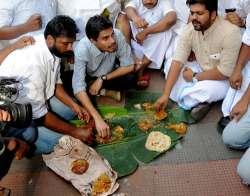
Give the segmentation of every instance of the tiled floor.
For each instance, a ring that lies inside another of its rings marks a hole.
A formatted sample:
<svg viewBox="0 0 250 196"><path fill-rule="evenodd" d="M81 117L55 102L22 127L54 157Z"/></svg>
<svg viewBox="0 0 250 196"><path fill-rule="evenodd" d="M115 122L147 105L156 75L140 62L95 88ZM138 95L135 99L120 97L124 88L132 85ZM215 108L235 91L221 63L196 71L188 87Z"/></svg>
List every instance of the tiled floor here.
<svg viewBox="0 0 250 196"><path fill-rule="evenodd" d="M188 132L176 148L164 154L148 165L141 165L135 173L127 177L119 179L120 188L117 193L125 193L132 196L212 196L239 196L250 195L250 189L241 184L240 178L236 175L236 166L238 161L242 154L242 152L230 150L225 147L221 140L221 136L216 132L216 123L221 115L220 108L220 103L216 103L212 108L209 114L200 122L190 126ZM13 196L55 196L53 195L67 196L80 195L70 184L66 182L51 171L44 165L40 156L30 160L15 161L12 166L11 170L1 183L1 185L8 187L12 189ZM157 92L162 91L164 84L164 78L160 73L154 71L151 73L152 78L150 86L147 90L151 92ZM111 105L122 105L124 100L120 103L107 99L101 99L99 103L107 103Z"/></svg>

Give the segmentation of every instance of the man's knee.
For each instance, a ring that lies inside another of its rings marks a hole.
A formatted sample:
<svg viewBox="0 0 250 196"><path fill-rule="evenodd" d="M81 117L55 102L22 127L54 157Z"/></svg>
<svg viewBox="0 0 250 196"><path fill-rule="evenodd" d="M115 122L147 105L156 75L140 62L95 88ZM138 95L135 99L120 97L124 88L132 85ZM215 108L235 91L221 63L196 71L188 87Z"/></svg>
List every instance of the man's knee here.
<svg viewBox="0 0 250 196"><path fill-rule="evenodd" d="M222 138L225 145L231 148L240 149L244 149L248 146L246 146L246 142L240 133L241 133L240 129L241 127L239 121L237 124L235 121L231 121L225 128L222 135Z"/></svg>
<svg viewBox="0 0 250 196"><path fill-rule="evenodd" d="M249 163L250 165L249 161L243 160L241 160L238 165L237 168L237 172L239 176L240 176L244 184L245 182L248 185L250 185L250 170Z"/></svg>

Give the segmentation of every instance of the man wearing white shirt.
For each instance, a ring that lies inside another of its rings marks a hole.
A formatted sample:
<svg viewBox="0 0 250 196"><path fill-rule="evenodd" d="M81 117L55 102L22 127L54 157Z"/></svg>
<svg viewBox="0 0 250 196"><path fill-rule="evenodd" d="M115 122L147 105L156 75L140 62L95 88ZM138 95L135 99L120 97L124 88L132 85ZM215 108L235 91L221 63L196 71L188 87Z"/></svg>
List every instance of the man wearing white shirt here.
<svg viewBox="0 0 250 196"><path fill-rule="evenodd" d="M39 35L35 37L35 44L27 47L23 49L14 51L5 59L0 67L0 75L7 77L14 77L21 82L22 86L20 88L18 97L16 101L18 103L30 103L32 106L33 118L34 120L31 125L27 128L36 131L38 135L35 144L37 148L36 153L47 153L53 150L53 146L57 143L62 134L68 134L81 140L87 142L92 140L92 134L91 130L85 130L82 128L77 128L61 119L70 120L77 114L82 119L86 114L88 118L86 110L73 101L66 93L63 88L60 77L60 69L59 58L64 57L68 57L73 54L72 45L75 40L76 34L78 31L76 24L71 18L64 16L57 16L48 23L45 30L44 35ZM11 127L6 132L6 136L11 135L17 131L15 128Z"/></svg>
<svg viewBox="0 0 250 196"><path fill-rule="evenodd" d="M12 40L9 42L13 43L15 39L23 35L33 35L31 36L37 35L43 33L45 27L48 22L56 15L57 7L57 0L4 0L0 0L0 40Z"/></svg>
<svg viewBox="0 0 250 196"><path fill-rule="evenodd" d="M143 69L139 73L139 77L137 85L140 87L144 87L148 86L149 78L147 74L142 75L144 70L148 65L152 68L160 69L162 65L164 58L166 52L169 46L172 36L172 32L171 27L175 24L176 20L176 13L173 9L170 2L165 0L132 0L127 4L125 9L127 16L130 21L130 26L132 34L131 43L131 47L133 48L136 58L136 64L143 64Z"/></svg>
<svg viewBox="0 0 250 196"><path fill-rule="evenodd" d="M246 30L243 37L241 51L233 74L230 78L230 83L231 87L239 91L241 91L242 86L244 86L241 95L238 99L231 111L230 116L232 120L226 127L223 132L222 138L224 142L228 147L236 149L241 149L246 150L238 165L237 170L238 173L242 179L244 183L250 185L250 147L250 124L249 120L250 116L250 108L249 104L250 100L250 90L249 79L244 76L243 74L243 78L241 72L245 65L249 67L250 65L245 63L250 62L250 14L248 14L246 25Z"/></svg>

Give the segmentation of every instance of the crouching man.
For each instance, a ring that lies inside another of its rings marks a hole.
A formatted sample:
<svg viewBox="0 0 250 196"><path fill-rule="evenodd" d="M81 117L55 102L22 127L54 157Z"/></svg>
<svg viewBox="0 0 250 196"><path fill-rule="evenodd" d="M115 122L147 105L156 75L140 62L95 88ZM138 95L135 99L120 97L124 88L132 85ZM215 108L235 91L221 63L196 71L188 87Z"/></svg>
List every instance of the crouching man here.
<svg viewBox="0 0 250 196"><path fill-rule="evenodd" d="M135 70L135 68L130 46L126 42L124 37L120 31L113 28L111 21L104 17L96 15L90 18L86 26L86 33L87 37L83 38L76 47L75 54L76 58L75 61L73 77L73 84L72 84L74 92L77 98L88 111L93 116L98 134L102 137L106 137L110 135L109 126L104 121L91 102L90 96L103 95L111 96L117 100L120 100L121 96L119 91L129 88L135 81L134 72L141 67L137 65Z"/></svg>
<svg viewBox="0 0 250 196"><path fill-rule="evenodd" d="M19 94L16 102L21 104L26 103L30 103L32 106L33 121L27 129L33 130L29 133L37 132L37 136L35 142L36 149L35 153L38 154L51 152L53 150L53 146L57 143L62 134L67 134L86 142L90 142L92 139L92 132L93 131L75 127L64 120L71 120L76 115L81 118L88 118L89 116L85 109L72 100L63 89L60 77L60 57L69 57L73 55L72 45L75 40L78 30L76 24L71 18L64 16L57 16L48 23L43 35L34 36L35 44L26 47L22 49L16 50L7 56L0 67L0 73L1 77L6 77L15 78L21 82L19 90ZM19 133L18 128L8 126L5 130L5 137L11 136L15 137L15 133ZM24 140L30 136L28 135L22 135Z"/></svg>

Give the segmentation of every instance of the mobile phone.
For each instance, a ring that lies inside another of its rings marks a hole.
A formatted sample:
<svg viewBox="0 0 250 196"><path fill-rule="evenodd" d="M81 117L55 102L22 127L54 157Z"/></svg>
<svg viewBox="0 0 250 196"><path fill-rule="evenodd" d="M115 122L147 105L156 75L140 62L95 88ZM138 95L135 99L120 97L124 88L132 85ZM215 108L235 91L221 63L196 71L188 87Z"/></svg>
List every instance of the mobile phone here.
<svg viewBox="0 0 250 196"><path fill-rule="evenodd" d="M236 8L227 8L229 9L225 9L225 13L234 12L236 11Z"/></svg>

